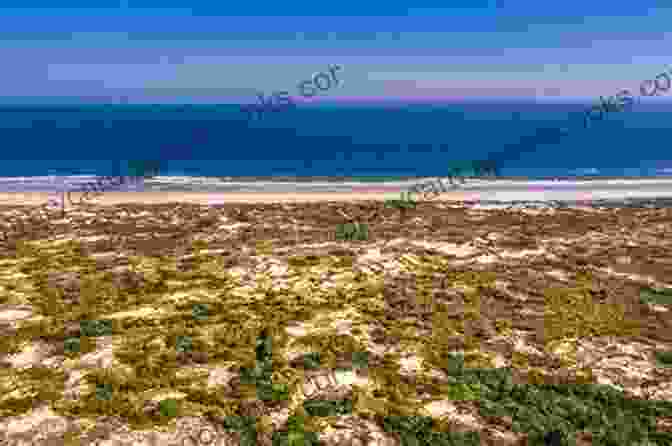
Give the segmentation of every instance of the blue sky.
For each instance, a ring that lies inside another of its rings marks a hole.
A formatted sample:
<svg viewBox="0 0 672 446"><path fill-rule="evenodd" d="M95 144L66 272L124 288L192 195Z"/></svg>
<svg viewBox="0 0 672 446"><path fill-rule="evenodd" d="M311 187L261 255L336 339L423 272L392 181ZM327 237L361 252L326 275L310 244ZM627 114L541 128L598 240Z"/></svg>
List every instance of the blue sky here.
<svg viewBox="0 0 672 446"><path fill-rule="evenodd" d="M672 67L672 7L668 1L615 2L566 0L559 2L496 0L455 0L409 6L392 1L284 2L127 0L55 1L3 0L0 10L0 51L6 63L0 73L0 96L3 102L123 102L154 103L253 102L256 92L288 91L296 96L298 83L334 64L342 65L341 86L321 94L316 100L352 101L401 99L412 100L526 99L539 101L588 100L614 95L624 88L637 92L641 83Z"/></svg>

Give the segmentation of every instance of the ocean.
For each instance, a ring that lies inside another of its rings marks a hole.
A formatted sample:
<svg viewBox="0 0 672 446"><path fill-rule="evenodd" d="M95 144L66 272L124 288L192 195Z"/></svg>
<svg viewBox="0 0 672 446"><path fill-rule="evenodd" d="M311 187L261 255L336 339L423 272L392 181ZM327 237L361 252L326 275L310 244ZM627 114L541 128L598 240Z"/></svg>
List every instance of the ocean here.
<svg viewBox="0 0 672 446"><path fill-rule="evenodd" d="M0 165L0 187L27 188L33 183L70 182L93 175L127 175L130 160L157 160L160 166L159 177L202 178L254 181L356 181L366 183L403 181L410 178L445 177L453 167L505 152L507 156L496 156L501 176L535 179L578 176L607 177L643 177L668 176L672 171L670 151L672 104L634 105L631 110L608 114L606 119L584 128L583 113L588 104L496 103L473 102L441 104L422 103L332 104L300 106L292 110L265 113L264 119L249 121L238 105L147 105L1 106L2 161ZM555 127L567 129L567 135L555 143L539 144L529 138L538 128Z"/></svg>

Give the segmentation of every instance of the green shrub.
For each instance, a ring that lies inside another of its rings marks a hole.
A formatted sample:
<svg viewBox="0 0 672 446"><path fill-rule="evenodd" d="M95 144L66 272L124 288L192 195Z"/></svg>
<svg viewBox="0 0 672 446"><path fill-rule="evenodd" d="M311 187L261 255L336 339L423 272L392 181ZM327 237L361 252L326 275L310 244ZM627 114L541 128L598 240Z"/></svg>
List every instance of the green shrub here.
<svg viewBox="0 0 672 446"><path fill-rule="evenodd" d="M352 413L353 408L353 404L351 400L306 400L303 404L305 411L311 416L325 417L339 415L347 415Z"/></svg>
<svg viewBox="0 0 672 446"><path fill-rule="evenodd" d="M318 436L315 432L305 431L275 431L272 436L272 446L317 446L320 444Z"/></svg>
<svg viewBox="0 0 672 446"><path fill-rule="evenodd" d="M479 434L475 432L458 433L454 432L436 432L432 431L432 421L431 417L414 415L415 416L387 416L383 418L383 427L386 432L397 433L401 439L402 445L415 446L435 446L433 445L446 446L461 445L468 446L477 446L481 444Z"/></svg>
<svg viewBox="0 0 672 446"><path fill-rule="evenodd" d="M178 408L178 404L177 400L170 398L160 401L159 405L159 409L162 416L165 417L173 418L177 416Z"/></svg>
<svg viewBox="0 0 672 446"><path fill-rule="evenodd" d="M250 385L251 384L259 384L259 380L265 380L269 382L272 371L272 361L257 361L254 368L249 368L241 367L240 371L240 375L241 383Z"/></svg>
<svg viewBox="0 0 672 446"><path fill-rule="evenodd" d="M233 431L243 431L255 428L255 423L256 421L254 417L246 416L239 416L226 416L223 421L222 425L226 430Z"/></svg>
<svg viewBox="0 0 672 446"><path fill-rule="evenodd" d="M96 397L98 400L102 400L107 401L111 400L113 390L111 384L105 383L103 384L96 384Z"/></svg>
<svg viewBox="0 0 672 446"><path fill-rule="evenodd" d="M545 445L545 440L553 430L559 430L565 444L580 431L592 431L594 444L617 445L634 444L639 441L658 439L672 442L672 434L656 432L656 416L672 416L672 402L630 399L626 398L622 393L608 386L593 384L544 384L540 385L526 384L512 384L510 369L469 369L463 371L462 376L456 379L466 383L477 382L481 387L482 391L479 397L479 413L485 417L510 417L513 421L513 431L528 434L528 445Z"/></svg>
<svg viewBox="0 0 672 446"><path fill-rule="evenodd" d="M397 209L412 209L416 208L417 203L412 197L410 192L406 192L405 196L403 192L400 194L401 198L399 199L386 199L384 206L387 207Z"/></svg>
<svg viewBox="0 0 672 446"><path fill-rule="evenodd" d="M193 348L193 341L191 337L189 336L177 336L176 343L176 350L183 353L184 352L191 351Z"/></svg>
<svg viewBox="0 0 672 446"><path fill-rule="evenodd" d="M448 375L456 375L461 376L464 370L464 356L459 354L448 354L447 357L445 370Z"/></svg>
<svg viewBox="0 0 672 446"><path fill-rule="evenodd" d="M240 432L240 446L257 446L257 431L255 430L248 430Z"/></svg>
<svg viewBox="0 0 672 446"><path fill-rule="evenodd" d="M195 319L201 321L206 320L208 315L208 306L204 304L194 304L192 308L192 314L194 318Z"/></svg>
<svg viewBox="0 0 672 446"><path fill-rule="evenodd" d="M265 333L261 333L258 337L256 341L256 345L255 349L257 361L270 361L272 356L272 338Z"/></svg>
<svg viewBox="0 0 672 446"><path fill-rule="evenodd" d="M469 432L430 432L427 438L428 438L427 445L435 446L478 446L482 444L478 432L471 431Z"/></svg>
<svg viewBox="0 0 672 446"><path fill-rule="evenodd" d="M272 386L272 399L276 401L288 400L289 396L289 389L287 384L279 383L273 383Z"/></svg>
<svg viewBox="0 0 672 446"><path fill-rule="evenodd" d="M277 383L272 383L269 377L256 380L257 399L264 401L286 401L289 397L289 392L287 384Z"/></svg>
<svg viewBox="0 0 672 446"><path fill-rule="evenodd" d="M244 367L241 367L240 372L240 379L242 384L248 385L255 384L260 374L258 373L256 368L252 369Z"/></svg>
<svg viewBox="0 0 672 446"><path fill-rule="evenodd" d="M273 446L319 446L319 441L318 436L315 432L305 431L304 426L304 420L302 416L294 414L288 418L287 425L288 427L286 431L273 432L272 441Z"/></svg>
<svg viewBox="0 0 672 446"><path fill-rule="evenodd" d="M303 360L304 368L309 369L315 369L320 367L320 353L318 352L310 352L312 353L308 353L303 356Z"/></svg>
<svg viewBox="0 0 672 446"><path fill-rule="evenodd" d="M289 396L289 390L287 385L283 384L274 384L271 379L273 369L272 362L272 340L270 336L263 333L257 337L255 351L257 360L254 368L241 367L240 372L240 379L242 384L250 385L254 384L256 386L257 396L260 400L266 401L273 400L287 400Z"/></svg>
<svg viewBox="0 0 672 446"><path fill-rule="evenodd" d="M672 351L658 351L654 353L658 364L663 367L672 367Z"/></svg>
<svg viewBox="0 0 672 446"><path fill-rule="evenodd" d="M368 368L368 352L364 351L358 351L356 352L352 352L352 362L354 368L359 368L364 369Z"/></svg>
<svg viewBox="0 0 672 446"><path fill-rule="evenodd" d="M343 224L338 224L336 231L336 240L357 240L364 241L368 240L368 225L360 223L347 223Z"/></svg>
<svg viewBox="0 0 672 446"><path fill-rule="evenodd" d="M655 289L646 287L640 291L640 302L646 304L672 305L672 289L655 290Z"/></svg>
<svg viewBox="0 0 672 446"><path fill-rule="evenodd" d="M459 401L463 401L474 400L478 398L480 387L476 384L468 384L459 382L454 384L449 385L448 398L451 400Z"/></svg>
<svg viewBox="0 0 672 446"><path fill-rule="evenodd" d="M68 354L72 354L77 353L81 351L81 342L79 337L70 337L64 340L64 349L67 355Z"/></svg>
<svg viewBox="0 0 672 446"><path fill-rule="evenodd" d="M113 334L113 328L111 320L81 320L80 323L80 331L83 336L91 337L108 336Z"/></svg>
<svg viewBox="0 0 672 446"><path fill-rule="evenodd" d="M241 436L240 439L240 446L256 446L257 440L256 421L254 417L242 416L226 416L222 424L222 425L225 430L239 432Z"/></svg>

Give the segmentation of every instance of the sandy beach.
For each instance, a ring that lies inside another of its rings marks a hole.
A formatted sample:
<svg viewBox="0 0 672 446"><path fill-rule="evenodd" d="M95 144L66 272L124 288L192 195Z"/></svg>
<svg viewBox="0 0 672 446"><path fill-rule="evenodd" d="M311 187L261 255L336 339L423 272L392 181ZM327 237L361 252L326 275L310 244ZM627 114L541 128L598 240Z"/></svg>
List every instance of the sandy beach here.
<svg viewBox="0 0 672 446"><path fill-rule="evenodd" d="M347 201L372 200L381 201L387 198L395 197L394 193L315 193L311 192L297 193L262 193L254 192L232 193L210 192L178 192L162 191L160 192L106 192L91 200L87 200L87 204L93 202L102 205L116 205L125 203L150 204L163 204L180 202L207 205L217 205L227 203L254 203L295 202ZM0 205L41 205L56 197L54 193L39 192L25 193L0 193ZM83 194L77 193L71 193L73 202L77 202ZM66 198L66 209L71 207ZM452 199L459 199L457 195Z"/></svg>
<svg viewBox="0 0 672 446"><path fill-rule="evenodd" d="M218 205L226 203L303 203L327 201L381 201L399 198L400 193L416 183L409 181L402 184L344 184L336 185L325 183L308 184L292 183L230 183L231 191L212 190L208 191L176 191L169 188L176 183L168 183L167 190L150 190L158 186L148 183L145 191L107 191L86 200L87 203L96 203L102 205L115 205L126 203L164 204L180 202L207 205ZM451 191L427 199L420 194L413 195L417 201L478 202L550 202L554 201L571 202L586 202L602 200L672 199L672 179L602 179L590 181L517 181L509 180L487 181L473 181ZM58 192L0 192L0 205L44 205L50 200L61 199ZM71 192L71 200L76 203L80 200L82 192ZM66 199L66 209L73 207ZM242 192L238 189L257 189Z"/></svg>

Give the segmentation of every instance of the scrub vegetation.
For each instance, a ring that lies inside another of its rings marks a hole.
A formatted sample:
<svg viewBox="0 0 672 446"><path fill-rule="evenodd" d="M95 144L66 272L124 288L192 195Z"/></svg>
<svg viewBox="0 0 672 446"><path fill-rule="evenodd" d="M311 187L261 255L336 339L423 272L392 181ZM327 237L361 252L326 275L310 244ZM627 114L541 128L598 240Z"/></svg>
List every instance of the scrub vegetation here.
<svg viewBox="0 0 672 446"><path fill-rule="evenodd" d="M277 216L296 215L285 205L232 205L219 208L175 205L173 209L151 206L100 209L110 217L126 212L126 221L92 227L90 214L51 224L51 235L12 227L13 242L3 242L0 264L0 300L3 310L29 311L30 315L1 326L0 352L0 419L25 416L44 403L58 416L97 423L113 419L134 430L171 430L178 418L199 417L235 434L242 444L332 444L328 434L347 420L368 426L363 430L347 429L367 439L374 428L403 445L464 445L497 444L492 430L508 433L512 444L545 444L551 437L568 444L640 445L672 443L672 402L665 386L670 380L672 341L668 301L657 301L662 311L641 296L658 295L632 279L606 275L604 268L622 248L576 241L591 228L606 235L630 216L612 212L598 229L595 218L569 209L549 218L516 213L455 210L437 204L417 203L413 222L399 222L382 203L350 204L349 215L378 211L367 240L335 240L333 228L342 219L337 208L304 206L304 224L316 228L297 242L290 227L285 238L269 231ZM636 386L602 384L610 375L598 342L614 345L646 340L652 348L631 353L647 357L651 376ZM531 249L560 236L577 250L559 250L560 245L545 245L554 257L479 263L457 249L470 242L479 256ZM339 379L349 372L354 381L307 394L307 382L321 380L325 371ZM28 348L44 345L50 360L27 366L18 365ZM433 408L449 403L470 413L472 425ZM433 248L407 239L424 239L417 228L445 243ZM496 231L499 235L493 246L478 248L474 241ZM113 246L97 235L123 234L124 242ZM562 280L549 273L555 267L565 272ZM655 251L647 259L652 262L665 256ZM648 217L658 225L659 213ZM82 378L73 386L75 372Z"/></svg>

